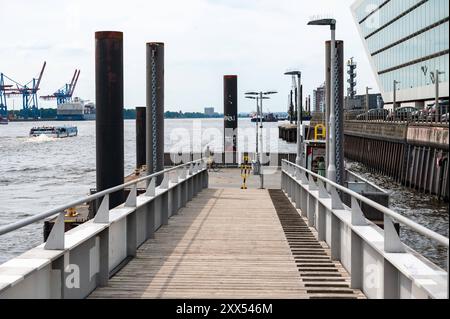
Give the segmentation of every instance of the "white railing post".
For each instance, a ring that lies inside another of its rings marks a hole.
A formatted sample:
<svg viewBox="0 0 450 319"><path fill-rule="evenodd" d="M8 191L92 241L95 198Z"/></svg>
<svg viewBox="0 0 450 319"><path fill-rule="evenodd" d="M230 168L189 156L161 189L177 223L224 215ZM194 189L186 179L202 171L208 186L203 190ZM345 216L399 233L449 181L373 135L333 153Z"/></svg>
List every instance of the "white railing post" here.
<svg viewBox="0 0 450 319"><path fill-rule="evenodd" d="M126 234L127 256L132 257L136 257L137 245L137 222L136 209L126 217L127 232ZM136 208L137 204L137 192L136 185L133 185L131 189L125 204L125 208Z"/></svg>
<svg viewBox="0 0 450 319"><path fill-rule="evenodd" d="M64 250L65 244L65 235L64 237L65 229L65 212L60 212L54 224L45 244L44 247L45 250Z"/></svg>
<svg viewBox="0 0 450 319"><path fill-rule="evenodd" d="M334 186L330 186L330 191L332 203L331 216L331 248L331 256L332 260L340 260L341 254L340 249L341 251L341 228L340 230L341 223L338 217L334 214L334 210L343 210L344 206Z"/></svg>
<svg viewBox="0 0 450 319"><path fill-rule="evenodd" d="M295 188L295 207L296 209L300 209L301 207L301 196L302 188L300 184L300 180L302 172L300 168L296 168L296 173L294 182Z"/></svg>
<svg viewBox="0 0 450 319"><path fill-rule="evenodd" d="M301 215L306 217L307 215L307 207L308 197L308 193L306 189L308 182L307 178L304 172L302 171L300 175L300 203Z"/></svg>
<svg viewBox="0 0 450 319"><path fill-rule="evenodd" d="M356 289L363 289L364 277L363 279L364 274L363 251L363 242L362 238L353 231L351 233L351 253L351 288ZM351 199L351 214L352 212L351 222L352 226L366 226L367 222L362 211L358 202L353 196Z"/></svg>
<svg viewBox="0 0 450 319"><path fill-rule="evenodd" d="M161 222L163 226L168 225L169 213L168 192L166 191L161 195L160 207L161 211ZM168 190L168 183L169 181L166 173L164 173L164 177L159 189L164 190Z"/></svg>
<svg viewBox="0 0 450 319"><path fill-rule="evenodd" d="M319 241L326 241L326 231L327 233L326 224L326 220L327 210L325 205L323 205L319 200L318 205L318 215L317 228ZM324 185L322 180L318 180L319 198L322 199L326 199L330 198L330 197Z"/></svg>

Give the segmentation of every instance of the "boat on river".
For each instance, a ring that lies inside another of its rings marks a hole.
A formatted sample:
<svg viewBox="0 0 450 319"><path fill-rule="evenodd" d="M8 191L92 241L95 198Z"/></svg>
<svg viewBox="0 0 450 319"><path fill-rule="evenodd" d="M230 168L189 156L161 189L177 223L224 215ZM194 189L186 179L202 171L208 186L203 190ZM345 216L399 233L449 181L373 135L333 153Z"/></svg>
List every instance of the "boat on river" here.
<svg viewBox="0 0 450 319"><path fill-rule="evenodd" d="M41 127L33 127L30 131L29 135L31 136L29 137L47 136L53 138L63 138L77 136L78 132L77 127L75 126L43 126Z"/></svg>

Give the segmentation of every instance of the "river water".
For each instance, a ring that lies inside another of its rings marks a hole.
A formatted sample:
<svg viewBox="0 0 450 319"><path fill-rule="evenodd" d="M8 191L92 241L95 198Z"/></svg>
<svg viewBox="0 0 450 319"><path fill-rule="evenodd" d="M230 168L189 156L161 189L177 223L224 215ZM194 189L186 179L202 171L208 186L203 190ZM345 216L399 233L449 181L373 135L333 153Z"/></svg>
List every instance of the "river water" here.
<svg viewBox="0 0 450 319"><path fill-rule="evenodd" d="M89 189L95 186L95 122L74 122L70 123L58 122L13 122L8 125L0 126L0 225L5 225L76 199L89 193ZM404 188L383 176L371 174L365 167L356 163L350 163L353 170L361 174L381 187L392 191L391 200L391 207L421 224L448 237L448 206L437 203L433 196L426 196ZM177 119L165 121L165 152L193 151L201 151L208 145L212 151L220 151L223 146L222 128L224 120L216 119L201 120ZM0 263L5 261L41 243L43 238L42 223L37 223L0 237ZM444 268L446 264L446 252L432 243L405 229L402 233L402 239L413 248ZM77 125L79 133L77 137L62 139L54 139L43 137L33 138L27 137L32 126L55 125L66 125ZM264 140L264 149L276 153L295 153L297 147L278 139L278 123L265 123L266 133ZM124 129L125 143L125 174L132 173L135 165L135 121L125 121ZM242 130L239 136L239 145L244 145L243 150L254 151L256 142L255 125L248 119L240 119L239 126Z"/></svg>

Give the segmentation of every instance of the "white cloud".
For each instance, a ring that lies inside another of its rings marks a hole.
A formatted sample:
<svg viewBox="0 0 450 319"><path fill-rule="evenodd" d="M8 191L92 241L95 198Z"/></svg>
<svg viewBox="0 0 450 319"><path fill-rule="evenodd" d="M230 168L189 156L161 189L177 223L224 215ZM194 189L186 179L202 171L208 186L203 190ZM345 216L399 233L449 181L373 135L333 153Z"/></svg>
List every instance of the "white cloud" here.
<svg viewBox="0 0 450 319"><path fill-rule="evenodd" d="M239 91L273 89L281 92L265 105L273 111L284 111L291 80L282 74L289 67L301 67L304 75L305 96L324 81L324 41L328 39L329 33L326 28L308 27L306 23L312 15L334 15L338 21L338 38L345 40L345 58L354 56L358 63L358 88L361 93L364 86L377 87L350 13L350 6L353 0L319 0L311 1L289 0L185 0L131 0L127 1L87 0L70 1L44 0L39 1L25 0L8 1L0 0L0 20L4 26L18 25L3 34L0 46L0 70L21 82L27 82L38 72L43 61L49 63L40 89L43 95L53 92L70 80L74 69L79 68L82 72L76 94L86 99L95 100L94 32L101 30L118 30L124 32L125 102L127 108L145 104L145 43L149 41L161 41L166 43L166 109L190 111L194 110L201 111L206 106L214 106L218 110L222 110L222 75L227 74L239 74ZM240 95L240 111L251 111L255 106L244 98Z"/></svg>

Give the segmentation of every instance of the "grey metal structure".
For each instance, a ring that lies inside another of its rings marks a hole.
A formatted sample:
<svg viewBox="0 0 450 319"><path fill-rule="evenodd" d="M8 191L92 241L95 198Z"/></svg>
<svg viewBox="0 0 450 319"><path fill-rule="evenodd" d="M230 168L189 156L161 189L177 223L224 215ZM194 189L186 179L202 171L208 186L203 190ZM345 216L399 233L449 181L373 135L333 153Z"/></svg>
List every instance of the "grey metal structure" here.
<svg viewBox="0 0 450 319"><path fill-rule="evenodd" d="M433 82L435 86L435 105L436 109L435 122L439 122L443 113L442 104L441 106L439 102L440 94L439 88L440 82L440 76L445 74L445 72L437 70L434 71L436 72L431 72L430 74ZM439 104L440 106L438 110L438 108Z"/></svg>
<svg viewBox="0 0 450 319"><path fill-rule="evenodd" d="M349 84L349 86L347 90L347 97L350 99L354 99L357 93L356 88L356 78L357 74L356 71L357 65L355 61L354 63L354 58L352 57L347 63L347 73L349 77L347 81Z"/></svg>
<svg viewBox="0 0 450 319"><path fill-rule="evenodd" d="M146 113L147 123L147 129L146 142L147 144L146 157L148 175L164 170L164 43L156 42L152 42L146 44L146 57L147 61L146 86L147 114ZM160 176L156 182L158 186L163 181Z"/></svg>
<svg viewBox="0 0 450 319"><path fill-rule="evenodd" d="M238 136L237 137L238 119L238 79L237 75L224 75L223 86L224 92L223 96L224 100L224 142L225 164L234 164L238 162L236 159Z"/></svg>
<svg viewBox="0 0 450 319"><path fill-rule="evenodd" d="M296 161L297 165L305 166L306 157L304 153L304 148L303 125L303 115L302 94L301 71L295 70L297 71L289 71L284 74L286 75L290 75L298 81L296 87L298 94L296 94L297 101L296 106L297 104L297 115L296 113L297 119L297 156Z"/></svg>
<svg viewBox="0 0 450 319"><path fill-rule="evenodd" d="M123 75L123 32L102 31L95 33L95 68L96 80L95 84L96 88L96 189L98 192L124 183L124 124L123 116L124 98ZM116 206L123 202L124 195L122 189L116 193L111 195L109 204L111 208Z"/></svg>
<svg viewBox="0 0 450 319"><path fill-rule="evenodd" d="M326 152L328 162L327 163L327 176L331 181L336 181L336 159L334 155L336 152L336 119L335 106L339 95L336 86L337 81L336 46L336 19L321 19L308 22L308 25L329 26L331 33L330 50L330 54L326 53L326 61L328 61L328 55L330 63L325 65L330 66L330 75L329 88L327 85L327 111L329 107L329 113L326 114L326 119L329 124L326 126L327 134L327 141ZM328 77L328 67L326 73Z"/></svg>
<svg viewBox="0 0 450 319"><path fill-rule="evenodd" d="M147 107L136 107L136 168L138 169L145 165L146 165L146 111Z"/></svg>
<svg viewBox="0 0 450 319"><path fill-rule="evenodd" d="M343 186L344 180L344 148L343 150L344 142L343 128L344 122L344 45L343 41L335 41L335 58L334 79L333 81L331 70L327 74L326 83L330 83L329 88L333 87L332 96L334 96L334 121L335 133L334 137L335 145L334 157L330 151L329 157L333 156L335 161L336 177L336 182ZM328 40L326 43L326 55L327 57L331 55L331 44ZM331 108L330 110L330 123L331 121ZM329 64L331 67L331 58Z"/></svg>
<svg viewBox="0 0 450 319"><path fill-rule="evenodd" d="M0 278L0 298L85 298L97 287L107 285L109 277L125 265L128 260L136 255L137 248L153 235L160 227L167 224L170 217L174 215L201 190L208 187L208 172L204 160L199 160L158 172L97 193L21 220L12 224L0 227L0 236L52 216L59 215L47 241L43 244L0 266L0 274L8 270L9 276ZM97 200L103 200L95 218L65 233L64 228L64 211L69 208L91 202ZM111 195L126 188L131 188L127 201L115 209L109 209L109 202ZM149 182L145 193L137 197L137 185L144 182ZM162 183L157 188L155 182L158 177L162 177Z"/></svg>
<svg viewBox="0 0 450 319"><path fill-rule="evenodd" d="M361 289L368 298L379 299L418 298L429 298L444 299L448 298L448 273L435 265L402 243L395 229L393 221L397 222L443 246L448 252L449 246L449 239L426 228L395 212L357 193L315 173L293 163L284 160L282 166L282 188L301 211L303 216L308 219L308 226L313 227L317 230L319 240L324 241L330 246L332 259L341 262L344 267L351 275L351 288ZM364 217L360 206L363 203L384 215L384 230L373 224ZM351 207L344 205L338 195L338 191L351 197Z"/></svg>

